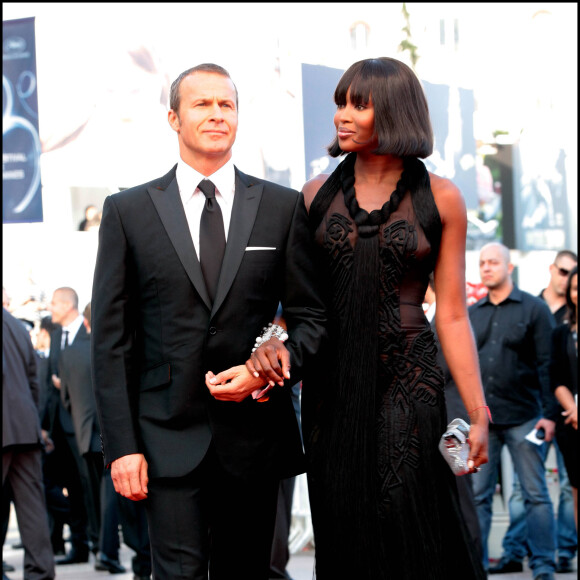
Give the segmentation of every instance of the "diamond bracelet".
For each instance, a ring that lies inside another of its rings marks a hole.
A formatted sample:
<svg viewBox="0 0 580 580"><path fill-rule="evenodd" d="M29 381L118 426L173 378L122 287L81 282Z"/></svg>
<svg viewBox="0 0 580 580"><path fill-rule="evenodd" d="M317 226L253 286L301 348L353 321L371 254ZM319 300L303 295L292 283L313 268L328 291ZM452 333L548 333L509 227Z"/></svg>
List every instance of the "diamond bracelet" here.
<svg viewBox="0 0 580 580"><path fill-rule="evenodd" d="M286 341L289 337L286 331L283 327L269 323L268 326L263 328L262 335L257 337L253 348L252 353L260 346L271 338L276 337L282 342Z"/></svg>

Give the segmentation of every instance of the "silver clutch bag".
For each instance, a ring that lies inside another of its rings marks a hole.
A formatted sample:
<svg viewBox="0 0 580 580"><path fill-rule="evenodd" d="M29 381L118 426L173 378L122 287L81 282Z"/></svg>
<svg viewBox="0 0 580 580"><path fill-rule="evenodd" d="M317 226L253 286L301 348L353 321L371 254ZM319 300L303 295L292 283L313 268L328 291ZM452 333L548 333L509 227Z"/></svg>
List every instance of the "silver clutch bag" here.
<svg viewBox="0 0 580 580"><path fill-rule="evenodd" d="M458 476L463 475L469 472L467 464L469 452L469 445L467 440L469 435L470 426L461 418L456 418L449 423L445 432L442 436L439 445L439 450L455 475Z"/></svg>

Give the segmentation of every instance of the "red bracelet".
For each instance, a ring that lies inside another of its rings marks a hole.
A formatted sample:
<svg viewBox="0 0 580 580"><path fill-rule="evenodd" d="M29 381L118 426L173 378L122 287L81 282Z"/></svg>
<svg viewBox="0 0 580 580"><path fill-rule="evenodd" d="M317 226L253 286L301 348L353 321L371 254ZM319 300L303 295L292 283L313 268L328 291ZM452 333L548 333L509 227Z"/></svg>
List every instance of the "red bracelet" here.
<svg viewBox="0 0 580 580"><path fill-rule="evenodd" d="M481 406L476 408L469 412L468 411L468 415L472 414L474 412L479 409L484 408L487 410L488 418L489 416L489 421L492 422L492 418L491 413L488 406L486 404L485 406Z"/></svg>

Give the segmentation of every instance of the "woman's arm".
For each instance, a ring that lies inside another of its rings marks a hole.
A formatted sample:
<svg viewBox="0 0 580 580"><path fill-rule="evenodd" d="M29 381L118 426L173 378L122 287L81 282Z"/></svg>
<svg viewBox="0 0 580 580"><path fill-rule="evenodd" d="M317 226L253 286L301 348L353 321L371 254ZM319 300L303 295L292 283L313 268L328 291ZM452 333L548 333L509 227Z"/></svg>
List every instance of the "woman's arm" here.
<svg viewBox="0 0 580 580"><path fill-rule="evenodd" d="M288 351L281 341L276 338L272 338L257 348L246 362L246 367L251 375L257 378L260 377L267 383L269 382L272 386L276 383L283 385L283 381L290 378L290 357ZM328 178L329 174L320 174L304 184L302 191L305 206L308 212L312 202L317 193L320 188Z"/></svg>
<svg viewBox="0 0 580 580"><path fill-rule="evenodd" d="M467 311L465 275L465 247L467 224L465 204L459 189L450 181L431 174L431 186L442 223L442 234L440 248L434 274L435 288L437 304L435 320L443 354L471 420L470 441L471 446L469 459L473 460L476 467L488 461L488 413L480 375L478 355Z"/></svg>
<svg viewBox="0 0 580 580"><path fill-rule="evenodd" d="M571 392L568 387L563 385L556 387L554 392L557 399L564 409L562 415L566 417L565 424L571 424L574 429L578 430L577 417L577 405Z"/></svg>

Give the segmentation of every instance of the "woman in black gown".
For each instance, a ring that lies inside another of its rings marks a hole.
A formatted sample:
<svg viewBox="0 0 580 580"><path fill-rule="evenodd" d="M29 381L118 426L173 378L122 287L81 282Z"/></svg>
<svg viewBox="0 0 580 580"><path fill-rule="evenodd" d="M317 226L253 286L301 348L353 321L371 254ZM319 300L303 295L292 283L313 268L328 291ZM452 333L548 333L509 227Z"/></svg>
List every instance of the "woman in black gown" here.
<svg viewBox="0 0 580 580"><path fill-rule="evenodd" d="M578 268L574 267L570 272L566 290L567 312L567 320L553 330L550 369L551 386L557 399L564 409L556 424L556 436L559 447L562 453L571 484L574 503L574 513L577 529L578 505L578 434L577 411L578 379L577 324L578 319L577 298Z"/></svg>
<svg viewBox="0 0 580 580"><path fill-rule="evenodd" d="M443 376L436 364L437 348L421 305L433 269L438 296L436 321L443 352L471 419L469 460L472 471L487 461L488 414L481 383L477 354L467 314L465 272L466 210L461 192L448 180L429 173L421 160L432 153L433 138L427 103L421 85L411 69L393 58L378 58L357 62L347 70L334 91L336 136L328 152L333 156L348 154L331 175L318 175L302 189L319 255L314 256L323 274L329 321L329 345L320 356L319 377L303 380L302 413L316 551L317 580L407 580L481 579L486 577L462 519L454 476L437 449L446 425ZM253 354L247 368L269 375L275 358L282 358L283 346L275 338Z"/></svg>

